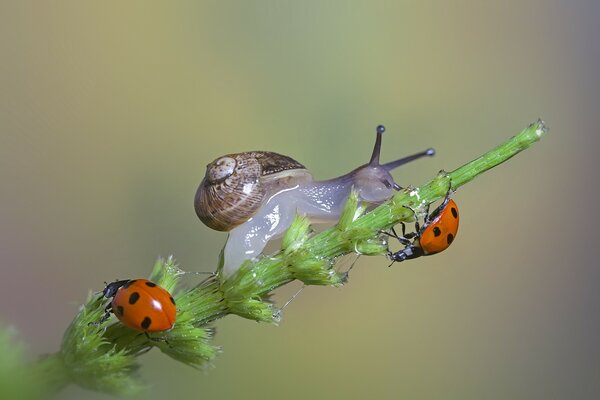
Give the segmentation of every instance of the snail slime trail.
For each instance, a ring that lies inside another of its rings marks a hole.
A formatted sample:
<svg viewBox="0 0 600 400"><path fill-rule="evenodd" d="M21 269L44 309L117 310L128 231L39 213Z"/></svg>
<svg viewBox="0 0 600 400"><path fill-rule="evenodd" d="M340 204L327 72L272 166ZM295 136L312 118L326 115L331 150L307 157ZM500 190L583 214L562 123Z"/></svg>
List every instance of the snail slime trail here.
<svg viewBox="0 0 600 400"><path fill-rule="evenodd" d="M401 189L390 174L391 170L416 159L436 154L433 148L383 164L379 162L382 138L385 128L381 125L376 128L376 142L369 162L339 177L323 181L313 181L311 174L302 164L287 156L272 152L256 151L224 155L207 165L205 176L196 193L194 205L197 215L204 224L216 230L230 232L224 251L223 276L228 277L235 273L244 261L259 256L269 241L282 235L289 228L296 214L305 215L312 221L337 221L353 187L361 200L375 206L391 198L395 190Z"/></svg>

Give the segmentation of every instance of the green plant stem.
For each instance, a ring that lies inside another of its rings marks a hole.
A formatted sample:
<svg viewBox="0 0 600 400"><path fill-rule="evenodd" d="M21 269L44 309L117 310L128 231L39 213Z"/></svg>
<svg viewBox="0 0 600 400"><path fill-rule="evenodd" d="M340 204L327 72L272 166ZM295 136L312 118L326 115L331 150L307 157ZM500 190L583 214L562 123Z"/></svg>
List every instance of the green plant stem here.
<svg viewBox="0 0 600 400"><path fill-rule="evenodd" d="M155 346L170 357L194 367L200 367L214 358L221 349L210 344L214 331L206 325L230 313L258 321L277 322L280 314L267 299L274 289L297 279L308 285L341 285L347 280L347 273L336 271L334 267L337 258L351 252L368 255L384 255L388 252L386 236L381 233L400 222L408 222L415 217L409 207L420 213L428 205L443 198L450 189L455 190L486 171L504 162L539 140L547 130L540 119L520 133L476 159L448 173L441 171L433 180L419 187L408 187L394 195L392 199L367 212L366 206L360 203L355 192L350 196L338 224L318 234L312 234L310 223L306 218L298 216L283 238L281 251L273 255L264 255L253 261L246 261L234 275L225 278L219 273L193 288L175 292L178 283L185 273L179 269L172 258L158 261L149 278L173 293L177 304L177 322L171 330L154 335L152 340L114 320L97 323L103 314L107 300L97 294L90 297L66 331L60 352L42 359L35 368L43 385L51 391L59 390L70 382L90 389L112 393L135 393L140 387L132 375L136 368L134 358Z"/></svg>
<svg viewBox="0 0 600 400"><path fill-rule="evenodd" d="M249 298L260 297L294 279L299 279L308 284L326 284L337 285L343 283L345 276L341 273L332 273L331 266L338 257L353 251L361 254L374 255L386 254L387 250L384 239L379 239L379 232L386 230L400 222L408 222L414 218L413 213L407 208L420 209L444 197L450 188L454 190L469 182L482 173L504 162L529 147L541 138L546 131L543 121L538 120L520 133L476 159L449 173L442 171L430 182L417 188L407 188L397 193L392 199L369 212L353 220L347 216L361 214L355 199L349 199L346 212L337 225L304 241L291 254L286 254L286 248L276 255L264 257L253 263L247 263L231 278L223 282L225 300L232 298ZM249 318L264 321L270 320L268 307L255 306L253 314L248 315L248 310L231 307L230 312ZM323 267L317 280L313 274L306 278L302 275L303 265L307 260L320 261ZM244 279L251 276L256 278L249 280ZM240 282L247 282L243 286Z"/></svg>
<svg viewBox="0 0 600 400"><path fill-rule="evenodd" d="M33 372L35 377L32 380L38 379L41 384L40 386L52 393L60 391L72 382L68 368L66 367L61 353L59 352L42 357L34 366Z"/></svg>

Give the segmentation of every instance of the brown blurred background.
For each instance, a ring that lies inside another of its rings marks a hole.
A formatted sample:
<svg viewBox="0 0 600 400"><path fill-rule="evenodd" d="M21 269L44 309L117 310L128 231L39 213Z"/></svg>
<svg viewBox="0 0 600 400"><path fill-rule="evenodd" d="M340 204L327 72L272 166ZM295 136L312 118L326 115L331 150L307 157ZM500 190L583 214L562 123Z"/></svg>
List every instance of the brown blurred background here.
<svg viewBox="0 0 600 400"><path fill-rule="evenodd" d="M475 157L543 116L551 130L541 143L460 190L455 196L462 210L461 230L452 248L445 253L388 268L385 257L362 257L354 268L349 284L341 289L309 287L287 309L279 328L231 316L217 323L216 341L225 351L205 373L185 367L155 351L141 358L141 376L153 386L145 398L305 398L590 399L600 395L599 313L598 214L599 185L597 160L600 51L597 1L554 1L488 2L179 2L160 5L143 2L105 2L95 5L72 2L3 2L0 6L0 261L1 268L0 319L17 327L33 356L57 350L63 331L90 290L101 290L104 281L147 275L157 256L174 254L184 269L212 271L226 236L203 227L194 214L192 199L207 163L223 153L259 149L289 154L309 167L319 180L335 176L369 160L375 125L385 123L384 161L434 145L438 156L403 167L395 176L401 184L422 184L442 168L450 170ZM71 387L62 396L70 398L103 399L108 397ZM277 291L280 304L296 290L293 285Z"/></svg>

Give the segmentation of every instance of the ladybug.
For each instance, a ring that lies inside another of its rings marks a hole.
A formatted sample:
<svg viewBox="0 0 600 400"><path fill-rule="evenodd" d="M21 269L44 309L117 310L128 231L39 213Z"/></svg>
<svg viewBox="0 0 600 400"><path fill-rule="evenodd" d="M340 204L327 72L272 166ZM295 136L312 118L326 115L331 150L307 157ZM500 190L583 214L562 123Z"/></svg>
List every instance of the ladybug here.
<svg viewBox="0 0 600 400"><path fill-rule="evenodd" d="M402 236L397 235L393 227L390 236L394 237L400 241L406 247L396 252L389 252L388 256L393 263L428 255L436 254L446 249L451 245L455 238L458 230L459 222L459 215L458 208L455 202L449 196L450 192L449 190L442 204L431 213L427 212L425 217L423 226L420 228L417 216L415 211L411 209L415 216L415 231L408 234L405 233L405 226L402 222Z"/></svg>
<svg viewBox="0 0 600 400"><path fill-rule="evenodd" d="M108 319L111 311L125 325L133 329L146 333L164 331L171 329L176 321L176 305L174 299L168 291L147 279L134 279L117 281L107 284L102 293L104 297L113 299L105 308L106 313L102 320Z"/></svg>

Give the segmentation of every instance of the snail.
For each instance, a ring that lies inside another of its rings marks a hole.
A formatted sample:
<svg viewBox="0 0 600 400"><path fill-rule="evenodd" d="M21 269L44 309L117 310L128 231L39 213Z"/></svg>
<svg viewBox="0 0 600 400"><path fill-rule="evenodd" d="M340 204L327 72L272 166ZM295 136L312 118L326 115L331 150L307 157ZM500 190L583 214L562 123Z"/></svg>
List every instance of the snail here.
<svg viewBox="0 0 600 400"><path fill-rule="evenodd" d="M330 180L313 181L312 176L304 165L287 156L272 152L256 151L224 155L207 165L205 175L196 192L194 204L196 213L202 222L214 230L230 232L223 253L222 273L227 277L233 275L244 261L260 255L268 242L284 233L291 224L296 214L306 215L312 222L337 221L352 188L356 190L361 201L375 206L391 198L395 190L401 189L390 174L391 170L416 159L436 154L433 148L380 165L379 159L384 125L376 128L376 140L370 161L346 174Z"/></svg>

